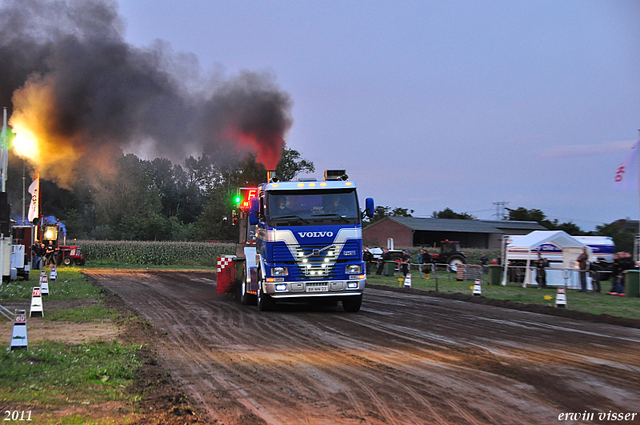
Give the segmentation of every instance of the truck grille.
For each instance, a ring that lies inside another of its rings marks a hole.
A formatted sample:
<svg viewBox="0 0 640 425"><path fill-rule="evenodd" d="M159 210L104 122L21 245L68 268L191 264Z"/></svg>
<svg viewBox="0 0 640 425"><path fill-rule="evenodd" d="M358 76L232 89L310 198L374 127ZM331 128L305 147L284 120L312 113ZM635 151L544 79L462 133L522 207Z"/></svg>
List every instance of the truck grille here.
<svg viewBox="0 0 640 425"><path fill-rule="evenodd" d="M357 242L348 242L344 244L315 244L295 245L291 251L285 243L280 243L274 244L272 254L274 263L286 263L294 267L289 267L289 276L296 280L307 280L330 279L335 278L338 273L336 269L336 264L345 262L347 260L338 260L341 253L345 251L358 252L359 248ZM358 253L353 259L360 258Z"/></svg>

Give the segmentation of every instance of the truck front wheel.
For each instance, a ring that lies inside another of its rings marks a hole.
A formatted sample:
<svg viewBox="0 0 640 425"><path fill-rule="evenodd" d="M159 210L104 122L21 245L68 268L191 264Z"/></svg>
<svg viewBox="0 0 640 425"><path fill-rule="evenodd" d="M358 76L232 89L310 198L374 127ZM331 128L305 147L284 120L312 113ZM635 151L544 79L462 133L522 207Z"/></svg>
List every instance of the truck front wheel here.
<svg viewBox="0 0 640 425"><path fill-rule="evenodd" d="M362 302L363 296L361 295L357 295L359 296L351 296L343 299L342 302L343 307L346 312L357 312L360 310Z"/></svg>
<svg viewBox="0 0 640 425"><path fill-rule="evenodd" d="M67 256L65 256L62 261L62 263L66 266L70 266L72 264L72 260L71 257Z"/></svg>
<svg viewBox="0 0 640 425"><path fill-rule="evenodd" d="M243 278L241 286L241 294L240 301L242 305L248 305L254 303L253 297L251 294L247 293L247 289L246 276L243 275Z"/></svg>
<svg viewBox="0 0 640 425"><path fill-rule="evenodd" d="M263 290L262 280L258 280L257 302L257 306L260 311L268 311L273 310L274 306L274 302L270 295L264 293Z"/></svg>

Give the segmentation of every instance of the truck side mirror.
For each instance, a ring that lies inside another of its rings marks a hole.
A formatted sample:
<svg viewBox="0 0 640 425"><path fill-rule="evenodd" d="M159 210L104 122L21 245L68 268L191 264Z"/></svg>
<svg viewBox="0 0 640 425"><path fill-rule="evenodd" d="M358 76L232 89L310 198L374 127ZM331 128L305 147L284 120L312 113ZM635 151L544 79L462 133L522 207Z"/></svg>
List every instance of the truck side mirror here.
<svg viewBox="0 0 640 425"><path fill-rule="evenodd" d="M373 198L366 198L365 205L365 211L366 215L370 218L374 216L375 209L374 206L374 202Z"/></svg>
<svg viewBox="0 0 640 425"><path fill-rule="evenodd" d="M259 205L259 199L255 197L250 199L250 209L248 214L249 220L249 224L252 225L257 225L258 223Z"/></svg>

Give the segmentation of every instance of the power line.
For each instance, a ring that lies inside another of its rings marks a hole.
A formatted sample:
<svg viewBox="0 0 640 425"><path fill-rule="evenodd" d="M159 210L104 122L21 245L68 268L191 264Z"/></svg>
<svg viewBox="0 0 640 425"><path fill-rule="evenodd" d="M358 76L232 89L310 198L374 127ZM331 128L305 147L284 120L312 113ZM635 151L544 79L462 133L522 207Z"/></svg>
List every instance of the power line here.
<svg viewBox="0 0 640 425"><path fill-rule="evenodd" d="M482 212L493 211L493 209L484 209L482 210L466 211L463 213L475 213Z"/></svg>

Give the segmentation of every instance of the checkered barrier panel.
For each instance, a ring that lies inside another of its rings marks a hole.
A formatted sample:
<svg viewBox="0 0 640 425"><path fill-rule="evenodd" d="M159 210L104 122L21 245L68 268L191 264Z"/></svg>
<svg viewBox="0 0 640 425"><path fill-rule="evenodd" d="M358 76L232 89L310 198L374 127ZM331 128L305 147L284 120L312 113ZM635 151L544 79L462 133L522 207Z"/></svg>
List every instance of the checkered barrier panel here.
<svg viewBox="0 0 640 425"><path fill-rule="evenodd" d="M233 258L227 257L218 257L217 262L217 273L219 273L228 266L233 263Z"/></svg>
<svg viewBox="0 0 640 425"><path fill-rule="evenodd" d="M235 257L218 257L217 262L217 276L216 280L217 290L218 293L232 293L235 279Z"/></svg>

